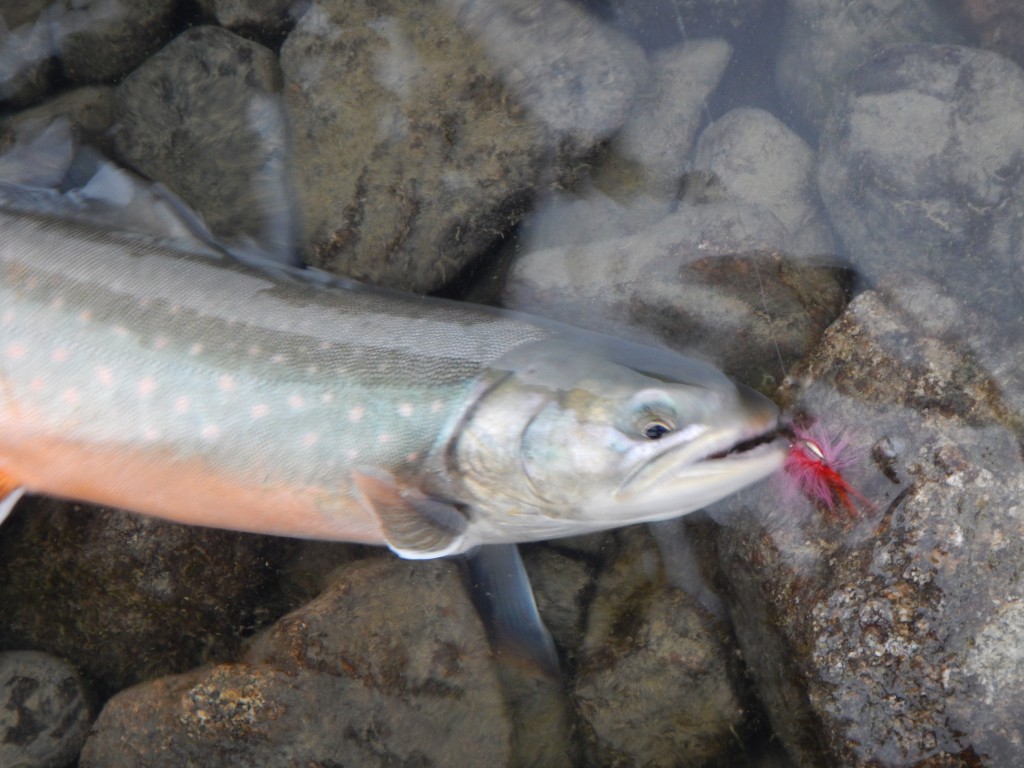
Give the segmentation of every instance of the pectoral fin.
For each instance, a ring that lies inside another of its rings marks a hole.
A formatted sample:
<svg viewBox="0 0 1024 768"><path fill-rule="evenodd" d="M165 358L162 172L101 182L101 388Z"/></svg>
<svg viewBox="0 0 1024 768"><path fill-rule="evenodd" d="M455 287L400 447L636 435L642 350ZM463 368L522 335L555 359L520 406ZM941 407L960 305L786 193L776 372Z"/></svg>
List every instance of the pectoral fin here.
<svg viewBox="0 0 1024 768"><path fill-rule="evenodd" d="M559 659L551 636L538 612L531 586L516 545L515 544L481 546L462 559L464 576L470 596L486 628L491 644L497 655L507 662L524 663L555 679L560 677Z"/></svg>
<svg viewBox="0 0 1024 768"><path fill-rule="evenodd" d="M408 559L431 559L461 552L464 548L465 532L468 526L466 515L452 502L427 495L414 488L404 487L389 473L373 470L360 470L353 473L354 483L366 507L377 517L390 549L401 557Z"/></svg>
<svg viewBox="0 0 1024 768"><path fill-rule="evenodd" d="M26 489L15 481L4 474L0 471L0 524L4 521L11 512L24 493Z"/></svg>

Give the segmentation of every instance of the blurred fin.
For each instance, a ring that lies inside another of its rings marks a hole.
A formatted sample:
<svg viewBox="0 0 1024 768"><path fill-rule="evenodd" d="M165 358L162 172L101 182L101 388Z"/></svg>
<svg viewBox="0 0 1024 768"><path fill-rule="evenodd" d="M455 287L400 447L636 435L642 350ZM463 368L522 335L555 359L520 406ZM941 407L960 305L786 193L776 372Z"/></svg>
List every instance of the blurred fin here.
<svg viewBox="0 0 1024 768"><path fill-rule="evenodd" d="M464 577L469 594L483 622L493 649L498 659L504 662L529 666L552 678L560 678L559 659L551 636L539 615L530 584L517 547L513 544L481 546L461 559Z"/></svg>
<svg viewBox="0 0 1024 768"><path fill-rule="evenodd" d="M55 216L121 232L152 238L215 257L227 257L260 269L294 268L299 266L297 216L287 176L288 147L282 108L277 99L255 99L249 110L250 125L269 149L268 160L252 180L252 195L261 213L262 227L257 239L245 237L227 243L213 234L199 214L168 188L121 167L92 148L78 146L70 121L60 116L47 125L31 121L18 128L14 143L0 158L0 205L25 212Z"/></svg>
<svg viewBox="0 0 1024 768"><path fill-rule="evenodd" d="M725 620L727 613L724 603L711 588L704 576L699 561L699 556L690 537L686 535L683 518L677 518L648 524L650 531L658 545L662 559L667 581L673 587L683 590L693 597L715 617Z"/></svg>
<svg viewBox="0 0 1024 768"><path fill-rule="evenodd" d="M26 489L0 472L0 525L6 519L24 494Z"/></svg>
<svg viewBox="0 0 1024 768"><path fill-rule="evenodd" d="M365 508L377 518L389 548L400 557L407 559L430 559L449 555L461 549L468 522L462 512L453 504L447 500L429 496L414 488L404 487L389 473L373 469L364 469L352 472L353 481Z"/></svg>
<svg viewBox="0 0 1024 768"><path fill-rule="evenodd" d="M9 183L39 188L54 188L58 186L66 174L76 150L69 119L60 117L45 125L38 121L29 121L19 126L15 132L15 142L0 158L0 179Z"/></svg>

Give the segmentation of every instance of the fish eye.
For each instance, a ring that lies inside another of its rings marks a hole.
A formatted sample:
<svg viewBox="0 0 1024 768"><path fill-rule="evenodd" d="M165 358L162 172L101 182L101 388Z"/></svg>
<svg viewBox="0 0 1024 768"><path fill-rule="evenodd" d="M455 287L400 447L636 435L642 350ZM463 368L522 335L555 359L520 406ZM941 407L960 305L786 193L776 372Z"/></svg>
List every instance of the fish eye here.
<svg viewBox="0 0 1024 768"><path fill-rule="evenodd" d="M652 440L657 440L672 431L671 426L665 422L660 420L652 420L645 424L641 430L645 437Z"/></svg>
<svg viewBox="0 0 1024 768"><path fill-rule="evenodd" d="M678 428L678 411L672 399L664 390L652 388L639 391L631 398L622 427L627 434L657 441Z"/></svg>

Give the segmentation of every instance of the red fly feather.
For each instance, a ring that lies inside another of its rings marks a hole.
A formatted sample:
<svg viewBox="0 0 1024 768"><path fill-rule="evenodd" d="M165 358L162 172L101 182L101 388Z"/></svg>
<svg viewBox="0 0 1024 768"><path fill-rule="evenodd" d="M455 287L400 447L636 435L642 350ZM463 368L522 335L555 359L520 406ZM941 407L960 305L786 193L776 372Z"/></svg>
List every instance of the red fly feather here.
<svg viewBox="0 0 1024 768"><path fill-rule="evenodd" d="M864 496L851 486L843 476L843 472L851 466L855 458L850 450L849 439L844 433L830 433L817 424L807 429L792 426L792 443L783 467L783 475L787 482L786 493L798 493L810 499L834 515L844 510L850 517L859 517L863 511L869 511L874 507Z"/></svg>

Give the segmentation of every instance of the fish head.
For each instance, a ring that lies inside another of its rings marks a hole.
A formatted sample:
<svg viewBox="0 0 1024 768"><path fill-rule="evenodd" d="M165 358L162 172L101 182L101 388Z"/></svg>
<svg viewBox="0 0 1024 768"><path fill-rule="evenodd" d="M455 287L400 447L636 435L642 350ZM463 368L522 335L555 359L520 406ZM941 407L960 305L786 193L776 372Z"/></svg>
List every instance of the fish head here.
<svg viewBox="0 0 1024 768"><path fill-rule="evenodd" d="M536 525L537 534L510 533L510 539L545 538L675 517L708 505L761 479L783 466L788 441L775 438L779 410L767 398L733 381L706 363L675 353L611 340L582 349L577 345L548 339L517 350L489 372L489 379L463 423L453 452L463 484L477 509L506 514L503 524L511 531Z"/></svg>

